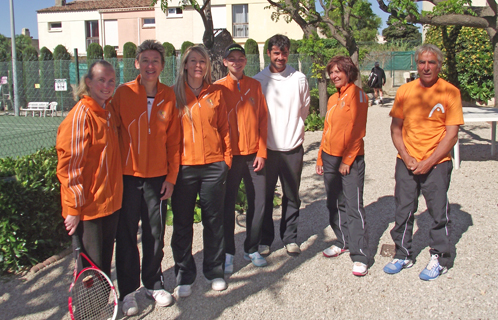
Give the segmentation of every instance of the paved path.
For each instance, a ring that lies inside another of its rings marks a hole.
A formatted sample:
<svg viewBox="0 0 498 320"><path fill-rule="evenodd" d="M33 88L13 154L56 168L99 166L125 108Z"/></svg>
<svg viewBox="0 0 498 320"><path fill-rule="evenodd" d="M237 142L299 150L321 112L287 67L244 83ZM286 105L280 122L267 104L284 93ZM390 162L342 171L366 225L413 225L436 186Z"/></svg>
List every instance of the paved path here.
<svg viewBox="0 0 498 320"><path fill-rule="evenodd" d="M497 205L498 175L497 156L490 158L490 124L481 123L464 126L460 132L462 168L454 171L449 194L453 221L452 239L456 246L456 258L454 266L447 274L432 282L423 282L417 278L429 259L428 247L429 237L427 229L431 222L422 197L416 219L416 230L413 243L418 259L413 267L393 276L385 274L381 269L391 259L380 255L381 245L392 243L389 233L394 221L393 178L396 152L390 140L389 104L369 108L366 143L366 176L364 201L366 207L370 249L375 253L375 261L366 277L358 278L351 274L352 262L347 254L331 259L324 258L321 253L335 238L328 224L323 180L313 172L322 132L306 133L305 158L301 190L302 206L298 239L304 252L299 257L288 257L279 239L273 244L268 267L259 269L244 261L242 255L243 229L237 227L236 241L238 250L235 260L235 273L228 278L229 289L220 293L212 292L202 276L202 225L195 225L194 253L199 270L192 296L176 302L171 308L156 308L152 302L144 297L143 291L137 295L141 312L136 319L392 319L399 318L422 319L492 319L498 317L496 305L498 286L496 267L498 258L498 243L495 230L498 224ZM67 311L67 289L72 277L72 258L68 256L36 273L1 281L0 286L0 319L69 319ZM173 261L170 247L166 246L163 264L166 287L170 292L174 289ZM166 241L169 245L172 228L166 229ZM278 222L280 218L278 208L273 218Z"/></svg>

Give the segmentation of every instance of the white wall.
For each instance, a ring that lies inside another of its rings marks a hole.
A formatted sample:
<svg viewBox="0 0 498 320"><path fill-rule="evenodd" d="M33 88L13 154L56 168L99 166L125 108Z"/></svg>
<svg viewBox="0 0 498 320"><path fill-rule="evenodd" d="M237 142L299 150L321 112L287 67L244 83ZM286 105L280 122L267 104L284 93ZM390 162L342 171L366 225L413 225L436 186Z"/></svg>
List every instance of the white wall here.
<svg viewBox="0 0 498 320"><path fill-rule="evenodd" d="M100 20L100 14L96 11L92 11L88 12L76 12L54 13L37 13L38 27L38 35L40 48L44 46L52 51L59 44L63 44L72 55L74 48L78 49L79 54L86 54L86 30L85 21L94 20ZM62 31L49 31L49 22L62 22ZM102 23L100 23L99 34L102 35Z"/></svg>

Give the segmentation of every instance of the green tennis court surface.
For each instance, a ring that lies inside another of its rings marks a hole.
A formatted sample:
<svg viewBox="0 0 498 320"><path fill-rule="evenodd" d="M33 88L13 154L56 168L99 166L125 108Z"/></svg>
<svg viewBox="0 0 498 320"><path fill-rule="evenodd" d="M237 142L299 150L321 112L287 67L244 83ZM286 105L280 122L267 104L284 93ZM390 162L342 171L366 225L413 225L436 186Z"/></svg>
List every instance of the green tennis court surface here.
<svg viewBox="0 0 498 320"><path fill-rule="evenodd" d="M9 157L16 157L31 154L42 148L52 147L55 146L57 130L64 117L42 117L22 116L14 117L16 116L2 114L0 117L0 158Z"/></svg>

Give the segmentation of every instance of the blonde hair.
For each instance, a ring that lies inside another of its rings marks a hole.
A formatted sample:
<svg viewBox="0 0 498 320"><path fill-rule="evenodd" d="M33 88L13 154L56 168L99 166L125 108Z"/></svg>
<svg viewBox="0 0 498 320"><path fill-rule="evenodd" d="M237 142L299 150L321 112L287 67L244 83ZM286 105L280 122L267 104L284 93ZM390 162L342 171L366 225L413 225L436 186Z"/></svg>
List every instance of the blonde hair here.
<svg viewBox="0 0 498 320"><path fill-rule="evenodd" d="M90 96L90 89L87 85L86 83L86 79L88 79L92 80L94 76L93 70L96 65L102 65L103 67L112 69L114 73L115 71L112 65L107 61L103 60L99 60L91 64L88 70L88 73L82 77L76 91L74 91L74 100L77 101L82 98L83 98L84 95L89 96Z"/></svg>
<svg viewBox="0 0 498 320"><path fill-rule="evenodd" d="M176 106L179 110L179 116L182 117L185 113L192 120L189 108L188 108L185 89L185 84L187 81L187 72L185 72L185 69L190 53L195 52L201 55L205 59L206 63L206 72L204 76L204 80L208 85L212 85L211 70L211 62L208 53L204 47L200 45L196 45L188 48L184 53L181 60L181 63L174 87L174 91L176 96L177 102Z"/></svg>

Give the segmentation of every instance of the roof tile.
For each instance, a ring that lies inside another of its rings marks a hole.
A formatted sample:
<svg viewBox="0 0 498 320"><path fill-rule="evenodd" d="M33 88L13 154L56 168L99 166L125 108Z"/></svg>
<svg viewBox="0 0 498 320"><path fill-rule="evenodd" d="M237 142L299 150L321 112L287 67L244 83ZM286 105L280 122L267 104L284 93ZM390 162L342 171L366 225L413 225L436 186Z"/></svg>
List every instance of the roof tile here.
<svg viewBox="0 0 498 320"><path fill-rule="evenodd" d="M104 9L136 8L150 8L151 0L76 0L71 2L67 2L65 6L54 6L47 8L38 10L37 12L40 13L65 12L78 11L90 11Z"/></svg>

